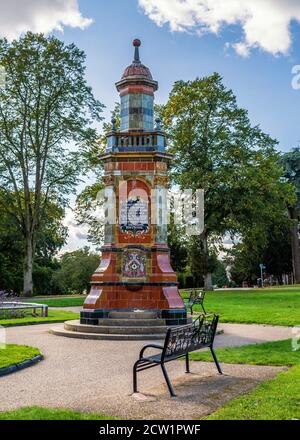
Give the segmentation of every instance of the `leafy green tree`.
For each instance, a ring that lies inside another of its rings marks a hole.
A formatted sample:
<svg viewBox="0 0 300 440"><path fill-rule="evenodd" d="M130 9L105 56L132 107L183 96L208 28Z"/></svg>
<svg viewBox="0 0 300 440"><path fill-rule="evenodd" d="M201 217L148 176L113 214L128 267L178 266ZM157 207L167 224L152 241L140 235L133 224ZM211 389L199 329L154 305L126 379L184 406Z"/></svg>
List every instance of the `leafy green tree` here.
<svg viewBox="0 0 300 440"><path fill-rule="evenodd" d="M300 205L300 148L296 148L290 152L283 155L281 159L281 162L285 170L284 175L287 180L293 185L296 194L296 198L293 203L289 203L287 207L288 209L289 216L291 220L290 233L290 237L292 250L294 279L296 283L300 283L300 259L299 236Z"/></svg>
<svg viewBox="0 0 300 440"><path fill-rule="evenodd" d="M92 172L95 183L84 188L84 190L77 196L76 203L75 214L78 225L88 225L88 241L94 245L99 246L103 243L104 233L104 227L103 223L99 222L99 218L96 211L102 208L102 202L96 198L99 192L104 189L104 185L102 181L103 173L103 164L99 159L99 149L103 154L106 148L107 140L106 136L112 129L112 122L104 122L101 135L99 138L96 146L92 145L85 151L85 159L90 172ZM120 107L120 103L115 103L115 107L111 114L111 118L117 131L119 129L121 120Z"/></svg>
<svg viewBox="0 0 300 440"><path fill-rule="evenodd" d="M221 288L227 285L228 287L229 281L227 275L226 268L224 262L218 259L217 259L216 263L215 268L212 274L212 282L214 286L216 285L220 288Z"/></svg>
<svg viewBox="0 0 300 440"><path fill-rule="evenodd" d="M60 269L60 262L55 258L50 261L41 263L34 262L33 270L34 292L35 295L54 295L63 294L64 292L59 285L56 284L55 280L55 276L56 272Z"/></svg>
<svg viewBox="0 0 300 440"><path fill-rule="evenodd" d="M229 253L229 261L231 277L237 284L241 285L244 280L251 284L256 284L257 280L261 276L259 266L262 262L266 267L266 271L269 275L273 275L281 283L283 274L292 272L292 256L289 229L290 231L290 223L287 217L278 219L265 230L253 229L241 242L237 243Z"/></svg>
<svg viewBox="0 0 300 440"><path fill-rule="evenodd" d="M234 94L222 84L222 78L217 74L207 77L190 81L179 81L175 83L167 104L159 110L171 142L171 150L175 155L175 165L173 171L173 180L183 189L203 189L205 193L205 229L199 238L201 247L207 259L205 280L208 290L212 285L208 243L210 238L214 236L221 237L226 233L246 235L253 225L259 223L269 224L273 219L284 211L287 201L293 199L293 192L290 185L282 181L282 170L278 164L279 156L275 149L277 142L256 126L251 125L247 111L238 107ZM197 238L193 246L197 246Z"/></svg>
<svg viewBox="0 0 300 440"><path fill-rule="evenodd" d="M188 254L187 237L186 239L184 228L179 225L175 224L172 217L170 224L168 228L168 244L170 249L171 265L173 269L177 272L185 272L188 260Z"/></svg>
<svg viewBox="0 0 300 440"><path fill-rule="evenodd" d="M60 261L61 268L53 275L53 282L59 289L65 293L76 293L80 294L90 290L90 281L93 274L99 265L100 259L98 255L91 253L88 247L76 251L63 254Z"/></svg>
<svg viewBox="0 0 300 440"><path fill-rule="evenodd" d="M21 38L10 43L5 39L0 41L0 64L6 70L5 86L0 89L0 187L8 195L14 193L16 208L13 212L8 210L6 206L1 205L1 213L5 212L15 220L24 238L24 275L23 292L25 296L31 296L33 292L32 271L37 239L45 217L48 204L53 203L64 206L67 197L78 183L78 177L84 166L84 153L87 145L95 145L97 137L96 129L92 128L92 123L101 119L102 104L94 98L92 91L85 80L85 54L73 44L67 45L55 38L28 33ZM68 147L70 142L76 145L72 150Z"/></svg>
<svg viewBox="0 0 300 440"><path fill-rule="evenodd" d="M11 290L19 294L22 288L23 272L23 257L22 259L23 243L22 236L19 231L17 223L4 212L2 212L0 218L0 290L5 290L9 291Z"/></svg>
<svg viewBox="0 0 300 440"><path fill-rule="evenodd" d="M207 276L211 277L211 275L217 268L217 257L215 249L212 249L212 246L209 247L208 241L204 240L201 236L192 236L189 241L188 250L189 261L189 265L190 271L194 279L195 287L202 285L204 280L204 286L206 290L212 290L212 279L207 280Z"/></svg>
<svg viewBox="0 0 300 440"><path fill-rule="evenodd" d="M76 200L75 214L77 223L79 225L88 225L88 231L87 238L89 242L96 246L100 246L103 242L104 234L104 227L103 223L99 219L99 213L96 211L100 209L102 204L97 198L99 191L104 190L104 185L100 179L100 183L95 183L86 187L78 196Z"/></svg>
<svg viewBox="0 0 300 440"><path fill-rule="evenodd" d="M54 257L66 242L67 234L67 228L63 226L64 210L56 205L48 203L46 210L46 214L40 229L36 237L36 249L33 267L33 278L35 283L34 294L53 293L52 289L51 278L54 270L58 268ZM24 249L25 247L24 236L20 230L19 225L13 218L4 211L0 218L0 289L12 290L19 294L22 290ZM13 197L6 198L7 192L0 191L0 200L5 203L7 209L13 211L15 206L10 206Z"/></svg>

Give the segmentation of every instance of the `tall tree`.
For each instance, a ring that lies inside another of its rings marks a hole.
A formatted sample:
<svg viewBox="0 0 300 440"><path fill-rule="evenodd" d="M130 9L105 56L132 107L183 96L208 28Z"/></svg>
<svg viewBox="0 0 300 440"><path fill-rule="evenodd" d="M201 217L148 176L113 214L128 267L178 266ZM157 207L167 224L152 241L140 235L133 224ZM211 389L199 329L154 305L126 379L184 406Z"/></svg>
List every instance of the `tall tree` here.
<svg viewBox="0 0 300 440"><path fill-rule="evenodd" d="M270 275L275 276L279 283L282 284L282 274L292 273L292 256L289 230L290 228L290 222L286 214L286 217L277 218L273 223L264 228L254 228L239 242L232 249L228 251L228 263L233 281L241 285L244 280L250 284L256 284L257 280L261 275L259 266L262 262L266 267L266 272Z"/></svg>
<svg viewBox="0 0 300 440"><path fill-rule="evenodd" d="M23 266L25 243L23 234L17 221L4 210L0 217L0 289L12 290L19 294L22 290L22 284L23 274L22 270ZM64 210L60 207L52 203L48 203L43 221L39 230L36 236L36 253L33 268L33 279L37 280L39 273L49 273L48 280L51 276L52 268L57 266L54 257L66 242L67 234L67 229L63 224L64 214ZM14 201L13 193L9 199L6 192L0 190L0 205L6 205L6 210L14 211L17 209ZM34 290L35 293L52 293L50 284L40 276ZM11 205L13 199L14 204Z"/></svg>
<svg viewBox="0 0 300 440"><path fill-rule="evenodd" d="M249 120L247 111L238 107L234 94L222 84L222 79L217 73L211 76L191 81L179 81L175 83L167 104L160 111L171 142L171 151L175 154L174 181L184 189L203 189L205 193L205 229L199 238L204 255L209 258L208 240L213 235L222 236L225 232L245 234L257 222L268 222L284 210L287 199L293 198L291 188L281 180L282 170L278 165L278 155L275 150L276 141L266 134L257 126L252 126ZM210 289L212 285L210 271L207 263L206 288Z"/></svg>
<svg viewBox="0 0 300 440"><path fill-rule="evenodd" d="M92 145L85 151L85 159L89 169L93 174L94 183L85 187L83 191L77 196L76 203L75 214L78 225L88 225L88 241L94 245L99 246L103 243L104 233L104 226L103 222L99 221L99 210L102 210L102 201L97 199L97 194L105 188L102 180L103 174L103 164L99 159L99 150L104 153L106 148L107 140L107 134L111 131L112 127L111 122L103 122L102 133L96 145ZM119 103L115 103L115 107L111 113L111 119L116 129L119 129L121 120L121 111Z"/></svg>
<svg viewBox="0 0 300 440"><path fill-rule="evenodd" d="M53 278L56 285L65 293L76 293L80 294L90 290L90 281L93 274L99 265L100 259L98 255L91 253L88 247L72 252L63 254L60 260L61 268L54 274Z"/></svg>
<svg viewBox="0 0 300 440"><path fill-rule="evenodd" d="M31 296L33 292L32 274L37 235L40 230L49 203L65 204L67 195L72 191L77 183L80 171L84 165L80 153L80 149L84 150L86 145L94 145L97 138L96 130L92 127L92 123L101 119L102 104L94 98L92 91L85 80L85 54L73 44L67 45L55 38L28 33L23 37L9 44L5 39L0 41L0 64L6 71L5 86L0 89L0 185L3 191L14 194L17 208L14 212L7 210L6 206L1 205L1 209L16 220L25 240L24 261L24 279L23 292L25 296ZM71 151L68 145L71 141L76 146Z"/></svg>
<svg viewBox="0 0 300 440"><path fill-rule="evenodd" d="M188 240L185 233L184 228L180 225L175 224L173 216L170 216L171 220L168 229L168 244L170 251L171 265L173 269L177 272L185 272L188 260Z"/></svg>
<svg viewBox="0 0 300 440"><path fill-rule="evenodd" d="M217 285L219 288L223 288L224 286L228 286L229 282L229 281L226 270L225 262L222 260L217 259L216 264L216 266L212 275L213 283L213 285Z"/></svg>
<svg viewBox="0 0 300 440"><path fill-rule="evenodd" d="M19 294L22 290L23 268L23 238L19 230L17 222L12 219L6 212L1 212L0 219L0 291L2 290L13 291ZM1 189L0 191L0 197L1 195Z"/></svg>
<svg viewBox="0 0 300 440"><path fill-rule="evenodd" d="M287 207L291 221L290 232L291 242L293 261L293 266L294 280L296 283L300 283L300 258L299 235L300 206L300 148L296 148L290 152L283 155L281 159L281 162L285 169L284 175L290 183L294 186L296 197L295 203L289 203Z"/></svg>

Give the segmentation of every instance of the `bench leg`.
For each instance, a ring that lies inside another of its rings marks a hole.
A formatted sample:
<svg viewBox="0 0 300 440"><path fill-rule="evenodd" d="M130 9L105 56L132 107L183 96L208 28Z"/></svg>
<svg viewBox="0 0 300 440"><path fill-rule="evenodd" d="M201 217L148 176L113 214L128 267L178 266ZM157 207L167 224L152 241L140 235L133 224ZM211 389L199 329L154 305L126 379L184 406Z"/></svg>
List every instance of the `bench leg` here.
<svg viewBox="0 0 300 440"><path fill-rule="evenodd" d="M190 373L190 368L189 359L189 355L187 352L186 357L186 373Z"/></svg>
<svg viewBox="0 0 300 440"><path fill-rule="evenodd" d="M206 311L204 307L203 303L201 303L202 308L205 315L206 315Z"/></svg>
<svg viewBox="0 0 300 440"><path fill-rule="evenodd" d="M133 393L138 393L137 384L137 369L138 363L137 361L134 365L133 370Z"/></svg>
<svg viewBox="0 0 300 440"><path fill-rule="evenodd" d="M210 350L212 355L218 371L220 373L218 374L223 374L223 373L220 366L215 353L213 347L210 347Z"/></svg>
<svg viewBox="0 0 300 440"><path fill-rule="evenodd" d="M174 397L176 397L176 395L173 389L172 385L168 376L167 371L164 365L165 364L161 364L161 368L166 382L171 396Z"/></svg>

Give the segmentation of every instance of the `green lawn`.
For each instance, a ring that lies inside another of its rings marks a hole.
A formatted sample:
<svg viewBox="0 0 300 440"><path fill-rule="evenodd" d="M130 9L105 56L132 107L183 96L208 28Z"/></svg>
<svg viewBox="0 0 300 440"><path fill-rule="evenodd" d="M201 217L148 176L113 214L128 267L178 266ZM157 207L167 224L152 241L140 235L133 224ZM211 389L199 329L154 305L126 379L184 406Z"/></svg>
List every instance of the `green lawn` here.
<svg viewBox="0 0 300 440"><path fill-rule="evenodd" d="M6 345L4 349L0 349L0 368L7 368L9 367L25 361L30 360L37 356L41 354L39 350L35 348L26 346L14 345Z"/></svg>
<svg viewBox="0 0 300 440"><path fill-rule="evenodd" d="M73 298L72 297L68 298L57 298L45 299L41 300L39 299L30 301L28 302L35 302L39 304L46 304L50 307L63 307L61 308L68 307L73 307L82 306L86 298L84 297L77 297Z"/></svg>
<svg viewBox="0 0 300 440"><path fill-rule="evenodd" d="M0 325L5 327L18 326L38 324L52 323L59 322L63 322L68 320L72 320L79 319L79 314L67 311L63 311L49 310L49 316L46 318L39 317L41 316L36 317L28 315L22 318L0 319Z"/></svg>
<svg viewBox="0 0 300 440"><path fill-rule="evenodd" d="M233 400L208 417L208 420L285 420L300 419L300 366L295 366L288 371L281 373L275 378L261 384L250 393Z"/></svg>
<svg viewBox="0 0 300 440"><path fill-rule="evenodd" d="M300 286L293 286L283 287L278 287L246 291L232 290L210 292L206 294L205 306L208 312L215 312L219 314L221 322L246 323L250 323L291 326L300 325ZM69 307L82 306L86 297L65 297L63 298L56 298L37 300L35 301L41 304L47 304L51 307ZM65 318L68 319L77 319L77 317ZM57 320L61 321L66 320L63 318ZM200 306L197 310L201 311Z"/></svg>
<svg viewBox="0 0 300 440"><path fill-rule="evenodd" d="M280 373L278 376L271 380L264 382L251 392L233 400L208 417L208 420L283 420L300 419L300 351L294 352L291 348L291 340L281 341L234 348L220 349L216 350L217 355L220 362L244 364L263 365L292 366L289 371ZM195 353L190 357L195 360L207 360L211 361L209 354L205 353Z"/></svg>
<svg viewBox="0 0 300 440"><path fill-rule="evenodd" d="M251 323L290 326L300 325L300 286L295 287L260 289L248 291L232 291L234 290L210 292L206 294L205 307L208 312L215 312L219 314L221 322L244 323ZM199 305L195 310L202 311Z"/></svg>
<svg viewBox="0 0 300 440"><path fill-rule="evenodd" d="M28 408L23 408L18 410L5 412L0 412L0 420L119 420L113 417L107 416L103 414L81 413L63 409L52 409L36 407L30 407Z"/></svg>
<svg viewBox="0 0 300 440"><path fill-rule="evenodd" d="M300 350L296 351L292 351L292 344L291 340L282 340L284 341L269 342L261 344L256 344L233 348L224 348L215 350L219 361L224 363L235 364L262 365L281 366L289 366L300 365ZM190 354L190 359L196 361L204 361L213 362L210 351L202 351L196 352Z"/></svg>

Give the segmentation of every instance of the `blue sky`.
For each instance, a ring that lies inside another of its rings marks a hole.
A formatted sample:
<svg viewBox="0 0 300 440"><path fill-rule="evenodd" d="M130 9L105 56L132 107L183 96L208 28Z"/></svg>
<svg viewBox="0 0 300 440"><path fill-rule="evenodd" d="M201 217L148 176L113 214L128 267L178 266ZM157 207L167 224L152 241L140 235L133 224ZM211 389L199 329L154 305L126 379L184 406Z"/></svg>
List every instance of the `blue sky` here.
<svg viewBox="0 0 300 440"><path fill-rule="evenodd" d="M97 97L106 105L105 116L110 118L110 112L118 98L114 83L119 80L124 69L132 61L133 55L132 40L137 37L142 40L141 59L150 69L155 79L159 81L159 89L155 98L158 103L166 102L174 81L181 79L187 80L217 72L223 76L225 85L232 88L237 97L239 105L249 110L249 114L253 124L260 124L262 129L279 140L279 150L289 150L297 145L300 139L299 118L300 90L294 90L291 85L292 76L291 69L296 64L300 64L299 41L300 28L296 23L292 27L294 42L287 55L274 55L260 49L254 49L248 57L242 57L232 49L226 49L226 43L239 40L243 33L239 26L226 27L217 35L210 33L201 37L191 33L170 31L168 24L160 27L139 8L136 0L82 0L79 4L84 17L93 18L94 23L84 30L64 28L64 34L56 33L67 42L74 42L87 53L87 75ZM73 214L69 211L67 221L70 233L69 241L64 250L72 250L85 244L84 232L74 225Z"/></svg>
<svg viewBox="0 0 300 440"><path fill-rule="evenodd" d="M279 150L286 151L297 146L300 140L299 123L300 79L298 91L292 88L292 67L300 64L300 0L200 0L9 0L0 0L0 37L6 37L11 40L30 30L34 32L53 33L68 43L73 42L87 53L87 76L97 98L107 106L104 114L108 119L118 97L114 82L119 80L126 66L130 64L133 58L132 40L139 37L142 41L141 59L151 70L160 87L155 98L158 103L165 103L175 81L192 79L217 72L223 76L225 85L233 90L240 106L246 108L253 124L260 124L261 128L279 141ZM70 235L68 243L64 250L73 250L86 244L84 228L76 226L72 211L68 209L65 223L69 228ZM74 205L75 195L70 202ZM81 182L78 191L84 186Z"/></svg>
<svg viewBox="0 0 300 440"><path fill-rule="evenodd" d="M299 25L295 23L292 26L293 44L288 55L275 55L255 48L247 58L238 55L232 48L226 49L225 43L239 40L242 33L241 28L236 25L226 27L217 35L211 33L200 37L194 33L171 32L167 24L160 27L146 16L136 0L81 0L79 4L82 15L94 19L93 23L84 30L65 28L63 33L57 32L58 36L68 42L74 41L80 48L84 49L87 55L87 75L96 95L106 106L105 116L109 117L109 113L118 97L114 84L120 77L125 67L131 62L133 55L131 40L136 37L142 39L141 59L150 68L155 79L159 81L160 87L156 97L157 102L164 103L167 99L173 83L179 79L192 79L198 76L209 75L215 71L223 75L225 85L232 88L238 99L239 105L249 110L249 114L253 124L260 124L263 130L279 140L280 150L288 150L296 146L300 140L299 121L300 90L294 90L291 86L292 75L291 70L295 64L300 64L300 54Z"/></svg>

